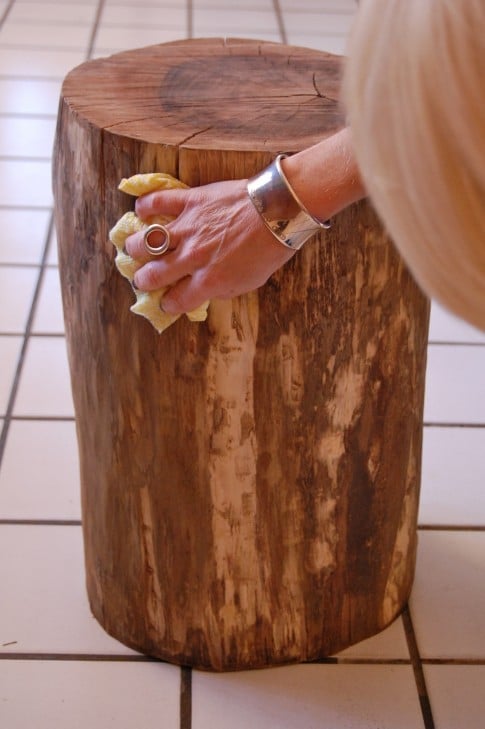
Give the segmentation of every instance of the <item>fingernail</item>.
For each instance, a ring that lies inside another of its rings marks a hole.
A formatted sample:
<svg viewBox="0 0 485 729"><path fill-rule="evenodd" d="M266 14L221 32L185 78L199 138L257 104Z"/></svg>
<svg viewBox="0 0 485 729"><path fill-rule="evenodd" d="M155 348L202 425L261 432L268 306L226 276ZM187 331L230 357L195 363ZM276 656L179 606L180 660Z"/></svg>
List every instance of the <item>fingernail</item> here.
<svg viewBox="0 0 485 729"><path fill-rule="evenodd" d="M163 297L160 304L162 311L163 311L168 314L173 314L178 313L172 310L173 304L169 301L171 300L166 301Z"/></svg>

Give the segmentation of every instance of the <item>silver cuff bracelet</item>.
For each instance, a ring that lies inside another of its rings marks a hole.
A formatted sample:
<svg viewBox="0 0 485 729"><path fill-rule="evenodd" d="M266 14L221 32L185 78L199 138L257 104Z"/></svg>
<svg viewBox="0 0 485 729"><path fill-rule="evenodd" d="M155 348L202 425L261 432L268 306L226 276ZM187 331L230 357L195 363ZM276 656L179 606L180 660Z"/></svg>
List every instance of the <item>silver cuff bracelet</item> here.
<svg viewBox="0 0 485 729"><path fill-rule="evenodd" d="M281 154L266 168L248 181L247 188L249 196L264 223L277 239L286 246L295 250L301 248L306 241L322 229L329 229L331 225L330 221L321 222L308 212L291 187L281 167L280 161L289 155Z"/></svg>

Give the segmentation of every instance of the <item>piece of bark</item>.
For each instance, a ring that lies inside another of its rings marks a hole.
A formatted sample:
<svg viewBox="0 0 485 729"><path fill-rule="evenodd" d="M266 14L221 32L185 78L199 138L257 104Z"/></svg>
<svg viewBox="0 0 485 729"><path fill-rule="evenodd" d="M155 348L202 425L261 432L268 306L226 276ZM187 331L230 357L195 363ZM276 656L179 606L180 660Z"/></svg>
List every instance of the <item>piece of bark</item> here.
<svg viewBox="0 0 485 729"><path fill-rule="evenodd" d="M57 132L54 171L55 204L64 310L80 453L84 537L88 594L93 613L109 633L135 649L173 662L219 671L319 659L378 632L395 618L408 598L414 573L427 336L429 308L367 202L354 205L335 218L333 228L309 243L259 291L228 301L213 301L207 323L193 324L182 318L160 337L149 324L129 312L132 289L116 270L108 230L133 202L116 190L120 179L138 172L167 171L190 186L256 174L280 152L294 152L332 133L345 123L338 101L341 59L324 53L277 44L211 39L164 44L85 63L70 73L63 84Z"/></svg>

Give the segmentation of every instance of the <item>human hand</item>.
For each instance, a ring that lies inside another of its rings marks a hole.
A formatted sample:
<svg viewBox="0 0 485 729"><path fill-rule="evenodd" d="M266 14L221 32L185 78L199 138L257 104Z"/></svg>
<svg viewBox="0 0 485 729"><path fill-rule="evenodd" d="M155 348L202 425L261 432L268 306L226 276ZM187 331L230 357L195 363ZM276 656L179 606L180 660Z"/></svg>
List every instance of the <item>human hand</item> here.
<svg viewBox="0 0 485 729"><path fill-rule="evenodd" d="M133 284L142 291L151 291L166 287L170 287L162 301L163 310L171 314L178 314L194 310L207 299L229 299L262 286L272 274L294 255L293 251L278 242L264 224L248 196L245 180L213 183L199 188L168 190L150 193L137 199L135 212L143 221L157 215L176 216L174 220L166 226L170 234L170 250L156 259L148 253L144 245L142 231L126 238L125 246L129 255L143 264L136 273Z"/></svg>

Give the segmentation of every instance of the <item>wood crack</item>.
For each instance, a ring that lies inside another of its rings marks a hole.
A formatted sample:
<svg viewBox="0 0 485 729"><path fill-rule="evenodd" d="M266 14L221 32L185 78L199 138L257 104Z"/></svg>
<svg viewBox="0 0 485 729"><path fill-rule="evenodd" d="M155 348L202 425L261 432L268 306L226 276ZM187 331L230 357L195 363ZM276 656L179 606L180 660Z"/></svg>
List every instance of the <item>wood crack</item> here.
<svg viewBox="0 0 485 729"><path fill-rule="evenodd" d="M184 145L185 144L189 141L202 134L213 129L213 125L211 125L191 134L179 142L179 147Z"/></svg>

